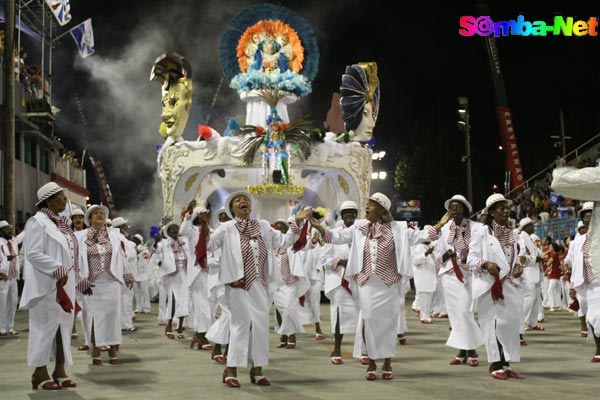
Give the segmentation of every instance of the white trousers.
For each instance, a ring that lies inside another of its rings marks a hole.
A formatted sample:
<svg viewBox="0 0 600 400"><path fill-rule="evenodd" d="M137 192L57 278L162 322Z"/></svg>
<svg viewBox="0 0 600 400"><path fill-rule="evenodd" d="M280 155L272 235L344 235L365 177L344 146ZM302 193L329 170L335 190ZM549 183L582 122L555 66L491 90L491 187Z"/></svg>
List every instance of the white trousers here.
<svg viewBox="0 0 600 400"><path fill-rule="evenodd" d="M14 329L14 324L15 314L18 303L18 287L16 279L11 279L4 281L0 281L0 333L7 333Z"/></svg>
<svg viewBox="0 0 600 400"><path fill-rule="evenodd" d="M549 279L548 292L548 307L553 308L561 308L561 292L560 281L557 279Z"/></svg>
<svg viewBox="0 0 600 400"><path fill-rule="evenodd" d="M427 320L431 320L432 299L433 299L434 292L425 292L419 291L421 292L417 292L419 298L420 314L420 321Z"/></svg>
<svg viewBox="0 0 600 400"><path fill-rule="evenodd" d="M320 322L320 306L321 292L322 282L318 281L310 280L311 285L305 295L305 302L304 307L308 314L308 323L315 323Z"/></svg>
<svg viewBox="0 0 600 400"><path fill-rule="evenodd" d="M541 287L540 283L526 283L522 286L523 302L523 314L524 318L523 325L531 327L535 327L537 324L539 310L542 302L541 295Z"/></svg>
<svg viewBox="0 0 600 400"><path fill-rule="evenodd" d="M209 298L208 287L207 288L208 273L200 272L196 277L190 288L190 292L192 308L188 322L189 326L197 332L207 332L210 327L213 323L215 319L216 307L217 305L215 300Z"/></svg>
<svg viewBox="0 0 600 400"><path fill-rule="evenodd" d="M219 296L218 299L218 306L220 309L220 315L214 322L208 330L206 334L206 338L210 341L220 344L229 344L230 329L231 313L228 300L225 296Z"/></svg>
<svg viewBox="0 0 600 400"><path fill-rule="evenodd" d="M269 318L270 304L267 290L261 282L255 281L248 290L226 286L226 294L231 312L229 344L227 362L227 367L247 367L249 361L256 367L267 366L269 357Z"/></svg>
<svg viewBox="0 0 600 400"><path fill-rule="evenodd" d="M149 313L151 310L150 298L149 287L149 283L147 279L143 281L136 281L134 284L134 296L136 305L135 312L140 312Z"/></svg>
<svg viewBox="0 0 600 400"><path fill-rule="evenodd" d="M121 317L120 321L121 325L121 329L128 329L133 327L133 300L134 294L132 289L130 289L125 285L120 285L121 295Z"/></svg>
<svg viewBox="0 0 600 400"><path fill-rule="evenodd" d="M487 355L487 359L489 363L501 361L501 356L498 342L500 342L505 361L510 362L520 362L520 345L519 330L522 325L522 311L521 296L517 288L506 282L502 286L504 299L493 301L491 295L490 290L476 300L480 327L482 332Z"/></svg>
<svg viewBox="0 0 600 400"><path fill-rule="evenodd" d="M163 284L158 284L159 292L159 307L157 320L167 322L170 318L168 312L168 307L169 301L166 290Z"/></svg>
<svg viewBox="0 0 600 400"><path fill-rule="evenodd" d="M447 308L449 321L452 328L446 344L447 346L463 350L472 350L477 348L483 344L483 338L481 330L474 318L474 313L472 312L471 277L467 275L464 276L464 283L460 282L455 275L445 274L442 277L441 282L444 287L444 292Z"/></svg>
<svg viewBox="0 0 600 400"><path fill-rule="evenodd" d="M173 297L175 298L175 310L173 314L172 309L172 305L167 308L167 320L171 319L175 319L188 316L189 314L189 288L187 282L187 276L185 270L178 270L176 273L164 276L162 281L170 303Z"/></svg>

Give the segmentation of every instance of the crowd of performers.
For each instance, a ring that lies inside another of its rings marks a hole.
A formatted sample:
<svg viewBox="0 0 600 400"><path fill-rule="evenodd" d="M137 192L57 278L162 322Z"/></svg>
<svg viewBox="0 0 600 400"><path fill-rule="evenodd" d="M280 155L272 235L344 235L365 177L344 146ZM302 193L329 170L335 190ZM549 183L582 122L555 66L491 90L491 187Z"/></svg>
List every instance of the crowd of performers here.
<svg viewBox="0 0 600 400"><path fill-rule="evenodd" d="M180 221L171 221L148 243L138 234L130 237L127 222L123 217L107 220L108 208L94 204L85 212L75 211L70 219L60 216L68 204L63 188L52 182L38 189L38 213L28 220L24 234L14 238L8 222L0 221L0 335L17 334L13 325L17 299L18 245L22 241L25 283L19 306L29 311L28 366L35 368L31 381L33 389L55 390L78 385L68 377L66 366L72 365L71 340L78 337L75 317L79 310L84 342L77 350L90 351L93 365L102 365L102 350L107 350L109 364L117 364L124 331L135 331L134 313L150 313L150 299L158 291L159 303L158 319L167 339L190 340L183 328L194 331L189 347L209 351L214 362L225 365L221 381L229 387L241 387L237 369L250 366L250 382L259 385L271 385L263 370L269 363L270 306L275 305L275 330L280 337L278 348L294 349L305 324L315 324L315 340L324 339L320 324L320 291L330 300L331 328L335 341L330 363L343 364L341 347L344 334L355 334L353 356L366 366L365 380L393 380L392 362L398 342L406 344L405 294L410 290L410 278L414 276L417 298L413 308L420 311L421 323L431 324L431 310L440 302L437 314L447 314L451 329L446 345L458 349L449 365L479 366L477 349L484 345L491 376L495 379L519 378L512 364L519 362L524 330L544 330L541 292L546 256L534 234L532 221L526 217L515 227L509 225L510 201L497 193L487 199L481 223L468 219L474 208L461 194L454 195L445 202L446 212L436 225L417 230L391 218L389 198L381 193L372 194L363 211L353 201L346 201L337 209L338 223L332 230L322 221L323 215L306 206L292 217L269 222L251 218L254 198L247 192L230 193L221 210L216 211L214 227L210 211L191 200ZM572 305L582 319L582 334L589 330L597 348L591 362L600 362L600 285L591 263L591 246L588 232L594 204L588 201L579 213L582 222L563 262L569 267ZM52 361L55 365L51 374L47 368ZM365 219L356 219L364 211Z"/></svg>

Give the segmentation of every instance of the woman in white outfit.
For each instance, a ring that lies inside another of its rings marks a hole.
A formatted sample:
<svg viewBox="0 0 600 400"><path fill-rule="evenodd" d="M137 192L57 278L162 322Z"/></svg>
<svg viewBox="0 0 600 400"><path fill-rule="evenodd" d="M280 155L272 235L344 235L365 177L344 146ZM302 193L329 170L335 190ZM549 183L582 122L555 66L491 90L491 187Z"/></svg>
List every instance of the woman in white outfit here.
<svg viewBox="0 0 600 400"><path fill-rule="evenodd" d="M522 297L518 290L519 278L523 271L519 259L519 237L508 224L511 201L504 198L503 194L492 194L486 201L486 210L489 217L489 225L478 226L472 233L467 263L474 271L473 288L474 309L478 312L479 321L490 366L489 371L494 379L518 378L518 374L510 368L510 362L520 362L520 344L519 331L522 325Z"/></svg>
<svg viewBox="0 0 600 400"><path fill-rule="evenodd" d="M273 299L276 309L276 315L278 326L277 333L281 335L278 347L283 348L292 349L296 347L296 333L305 332L303 325L303 319L299 299L307 290L310 284L309 280L305 276L305 272L302 263L298 261L299 254L294 252L288 248L284 248L274 251L274 278L270 286L270 290L273 294ZM289 229L289 222L282 220L276 220L273 224L274 228L286 234Z"/></svg>
<svg viewBox="0 0 600 400"><path fill-rule="evenodd" d="M482 224L470 220L465 216L472 211L472 206L464 196L457 194L445 202L445 207L451 214L452 220L442 229L440 238L434 251L437 262L441 265L438 274L444 287L444 293L447 306L449 321L452 329L445 345L459 349L458 353L449 365L459 365L466 364L474 367L478 365L478 355L475 349L483 344L483 337L472 310L472 272L466 264L469 247L475 227L481 228Z"/></svg>
<svg viewBox="0 0 600 400"><path fill-rule="evenodd" d="M325 295L330 301L330 317L334 339L334 348L331 354L331 362L335 365L343 365L341 346L344 334L351 334L356 332L358 320L358 294L355 281L346 279L345 275L350 249L349 244L335 245L330 243L325 245L322 252L320 263L325 271ZM358 207L354 201L345 201L341 206L338 212L341 219L341 224L336 230L349 229L354 223L358 215Z"/></svg>
<svg viewBox="0 0 600 400"><path fill-rule="evenodd" d="M387 380L393 379L391 359L395 354L399 298L401 291L401 281L412 278L412 264L410 246L421 241L437 239L437 229L430 228L424 231L410 230L405 222L394 221L389 210L391 203L388 197L381 193L375 193L370 198L366 207L366 220L357 220L351 228L338 231L325 230L311 215L311 222L324 238L326 243L343 244L351 244L346 270L346 276L355 278L358 285L359 323L354 349L354 357L361 358L363 337L369 359L369 363L365 377L368 380L376 380L376 359L384 359L382 367L382 379ZM449 217L445 216L444 224Z"/></svg>
<svg viewBox="0 0 600 400"><path fill-rule="evenodd" d="M436 263L433 254L434 246L427 242L415 245L412 249L413 269L413 276L416 292L419 297L420 317L421 324L432 324L431 313L433 296L437 286L437 278Z"/></svg>
<svg viewBox="0 0 600 400"><path fill-rule="evenodd" d="M231 312L230 327L230 335L226 369L223 373L223 383L231 387L241 387L237 377L237 367L247 367L249 357L252 361L250 376L251 382L260 385L270 385L269 381L262 374L262 367L268 365L269 319L270 299L267 287L273 272L272 258L274 249L290 247L295 242L297 229L292 229L285 235L271 227L268 221L252 219L250 215L252 210L252 196L246 192L234 192L225 200L225 208L229 216L235 219L220 225L210 236L207 251L221 249L221 262L218 280L225 285L225 296ZM308 211L301 211L296 218L303 219ZM202 223L208 225L208 217L203 213Z"/></svg>
<svg viewBox="0 0 600 400"><path fill-rule="evenodd" d="M101 365L100 352L100 347L109 346L109 362L114 365L118 364L117 349L122 343L121 323L122 293L121 286L126 285L132 288L134 280L133 276L129 271L127 260L119 231L115 229L107 229L105 223L109 208L99 205L92 205L85 214L85 223L89 227L85 235L81 236L79 240L81 273L83 278L82 285L86 288L92 287L93 294L86 298L82 317L88 321L87 325L90 330L87 335L91 338L92 348L92 365Z"/></svg>
<svg viewBox="0 0 600 400"><path fill-rule="evenodd" d="M63 189L53 182L49 182L38 190L37 213L27 221L25 229L24 251L25 255L24 274L25 283L20 302L20 309L29 309L29 331L27 364L36 369L31 378L32 388L37 389L39 385L45 390L57 390L63 387L76 387L75 383L67 377L65 366L73 363L70 349L71 331L73 325L76 281L79 277L78 258L78 243L66 218L57 215L66 209L67 200ZM51 379L46 366L51 361L55 361L55 367ZM64 304L59 304L57 294Z"/></svg>
<svg viewBox="0 0 600 400"><path fill-rule="evenodd" d="M184 318L189 315L189 295L188 274L191 274L194 266L195 258L191 254L189 247L189 243L187 237L179 236L180 224L176 222L170 222L162 228L162 234L165 239L160 241L157 247L157 253L160 260L160 269L159 271L161 282L165 290L170 306L167 311L169 315L168 321L165 328L165 335L170 339L175 339L175 335L173 331L173 319L178 319L177 339L183 340L186 336L183 334L184 322Z"/></svg>

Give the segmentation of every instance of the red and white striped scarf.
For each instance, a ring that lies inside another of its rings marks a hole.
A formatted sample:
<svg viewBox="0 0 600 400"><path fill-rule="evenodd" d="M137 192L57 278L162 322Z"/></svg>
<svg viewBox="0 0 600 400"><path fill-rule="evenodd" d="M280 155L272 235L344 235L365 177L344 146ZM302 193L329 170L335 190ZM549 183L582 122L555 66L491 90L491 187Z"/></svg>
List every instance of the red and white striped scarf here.
<svg viewBox="0 0 600 400"><path fill-rule="evenodd" d="M266 286L266 274L267 251L265 243L263 239L258 220L242 219L235 217L235 225L239 232L244 270L244 288L248 290L253 282L258 279ZM258 258L255 262L251 241L256 241L258 246Z"/></svg>
<svg viewBox="0 0 600 400"><path fill-rule="evenodd" d="M595 276L592 267L590 256L589 233L586 233L586 237L582 246L583 260L583 266L584 282L586 285L590 283L594 280Z"/></svg>
<svg viewBox="0 0 600 400"><path fill-rule="evenodd" d="M450 223L449 234L447 241L448 244L453 244L455 251L457 254L457 260L460 264L461 268L469 274L472 272L467 268L466 268L462 260L467 258L471 237L470 223L469 219L464 218L460 225L456 225L453 219Z"/></svg>
<svg viewBox="0 0 600 400"><path fill-rule="evenodd" d="M106 272L115 280L119 280L112 274L111 267L112 254L113 250L112 245L108 237L108 233L105 227L99 229L89 228L85 242L88 245L87 250L87 257L89 269L89 281L93 283L103 270Z"/></svg>
<svg viewBox="0 0 600 400"><path fill-rule="evenodd" d="M280 260L281 276L283 281L287 284L291 284L299 280L298 276L292 275L289 263L289 257L286 249L278 249L278 253Z"/></svg>
<svg viewBox="0 0 600 400"><path fill-rule="evenodd" d="M17 259L16 255L14 251L13 245L10 239L7 240L8 252L9 250L9 255L13 257L9 263L8 278L9 279L13 279L17 278Z"/></svg>
<svg viewBox="0 0 600 400"><path fill-rule="evenodd" d="M185 243L178 239L176 240L169 236L170 245L173 252L177 271L182 270L187 271L187 258L185 254L184 247Z"/></svg>
<svg viewBox="0 0 600 400"><path fill-rule="evenodd" d="M515 241L512 229L506 226L500 225L493 221L491 227L493 234L499 242L506 257L509 266L512 266L515 255L514 249L514 245Z"/></svg>
<svg viewBox="0 0 600 400"><path fill-rule="evenodd" d="M65 237L71 251L72 265L74 270L79 274L79 254L78 241L76 237L74 236L72 228L70 227L68 219L64 216L60 216L52 211L48 207L44 207L39 210L50 218ZM63 265L66 269L68 267Z"/></svg>
<svg viewBox="0 0 600 400"><path fill-rule="evenodd" d="M372 273L372 265L370 247L370 239L377 240L377 259L375 265L375 272L383 281L387 286L402 279L397 270L397 261L395 255L395 246L393 234L390 223L382 223L378 221L369 223L360 227L359 230L366 236L365 245L363 251L363 266L361 271L357 276L357 283L362 286L369 278Z"/></svg>

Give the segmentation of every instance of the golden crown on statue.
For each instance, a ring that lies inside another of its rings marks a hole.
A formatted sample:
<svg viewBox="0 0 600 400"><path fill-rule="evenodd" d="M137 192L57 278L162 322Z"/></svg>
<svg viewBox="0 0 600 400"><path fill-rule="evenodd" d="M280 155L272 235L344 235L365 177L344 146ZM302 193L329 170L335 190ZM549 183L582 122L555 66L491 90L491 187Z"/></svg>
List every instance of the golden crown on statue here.
<svg viewBox="0 0 600 400"><path fill-rule="evenodd" d="M246 191L258 198L272 198L292 200L296 200L304 195L304 187L300 185L286 184L281 184L265 183L267 184L249 185L246 186Z"/></svg>

